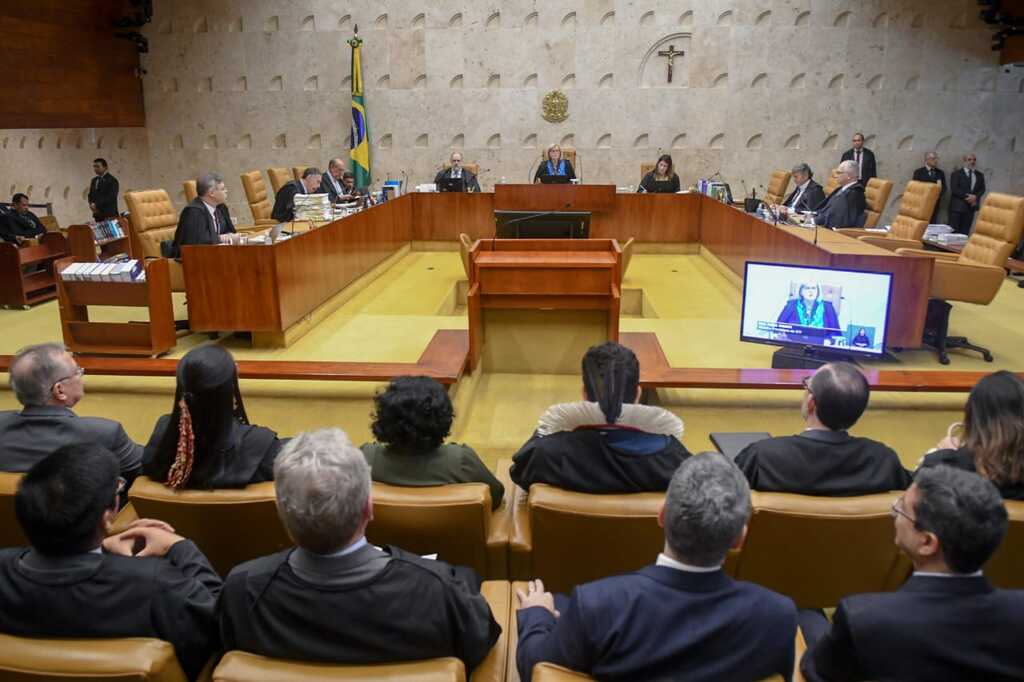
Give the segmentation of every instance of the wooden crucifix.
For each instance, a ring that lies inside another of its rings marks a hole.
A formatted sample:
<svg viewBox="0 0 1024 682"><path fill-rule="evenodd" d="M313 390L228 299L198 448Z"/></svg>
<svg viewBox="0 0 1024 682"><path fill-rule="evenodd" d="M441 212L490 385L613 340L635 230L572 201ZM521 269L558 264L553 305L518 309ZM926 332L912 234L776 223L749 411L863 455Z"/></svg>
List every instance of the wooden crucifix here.
<svg viewBox="0 0 1024 682"><path fill-rule="evenodd" d="M667 82L671 84L673 77L673 72L674 58L677 56L683 56L686 52L682 50L676 51L673 44L670 44L668 50L662 50L657 53L660 56L668 57Z"/></svg>

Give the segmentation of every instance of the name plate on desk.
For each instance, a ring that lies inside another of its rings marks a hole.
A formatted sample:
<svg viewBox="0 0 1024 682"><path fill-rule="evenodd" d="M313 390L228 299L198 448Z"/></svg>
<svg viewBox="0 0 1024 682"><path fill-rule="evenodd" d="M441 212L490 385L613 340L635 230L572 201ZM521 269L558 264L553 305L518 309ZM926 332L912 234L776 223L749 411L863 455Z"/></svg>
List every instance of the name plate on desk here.
<svg viewBox="0 0 1024 682"><path fill-rule="evenodd" d="M499 184L495 186L494 206L497 211L579 211L604 212L612 210L615 200L616 185L528 184Z"/></svg>

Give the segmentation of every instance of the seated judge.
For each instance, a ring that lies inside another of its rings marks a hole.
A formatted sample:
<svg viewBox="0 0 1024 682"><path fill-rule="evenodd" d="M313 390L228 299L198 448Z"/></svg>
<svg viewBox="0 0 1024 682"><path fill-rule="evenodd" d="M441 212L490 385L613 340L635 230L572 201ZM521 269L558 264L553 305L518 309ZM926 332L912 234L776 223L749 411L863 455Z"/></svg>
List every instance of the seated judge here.
<svg viewBox="0 0 1024 682"><path fill-rule="evenodd" d="M638 192L645 193L675 193L680 191L680 183L678 175L674 172L673 161L669 154L663 154L658 159L654 170L645 174L638 188Z"/></svg>
<svg viewBox="0 0 1024 682"><path fill-rule="evenodd" d="M327 173L323 173L318 193L327 193L331 204L343 203L355 200L359 194L358 190L354 187L354 175L345 169L344 161L340 158L334 158L329 161Z"/></svg>
<svg viewBox="0 0 1024 682"><path fill-rule="evenodd" d="M795 186L794 190L784 199L783 203L773 208L778 212L780 217L785 217L791 214L798 214L805 211L812 211L826 200L822 186L813 180L813 172L807 163L800 163L792 168L791 172Z"/></svg>
<svg viewBox="0 0 1024 682"><path fill-rule="evenodd" d="M947 188L946 177L944 171L938 167L939 157L935 151L930 151L925 154L924 166L915 170L912 179L915 181L933 183L938 184L940 188L940 194L933 211L930 222L934 224L938 219L939 208Z"/></svg>
<svg viewBox="0 0 1024 682"><path fill-rule="evenodd" d="M921 467L944 465L978 473L995 484L1005 499L1024 500L1024 383L1014 373L1003 370L983 377L971 391L965 405L963 421L958 435L949 435L938 444L938 449L924 457Z"/></svg>
<svg viewBox="0 0 1024 682"><path fill-rule="evenodd" d="M570 490L589 493L614 493L664 491L676 469L691 454L680 441L683 431L683 421L663 407L640 405L639 364L634 352L618 343L609 342L589 348L582 361L582 401L554 405L541 415L534 435L514 454L511 479L524 489L535 483L544 483Z"/></svg>
<svg viewBox="0 0 1024 682"><path fill-rule="evenodd" d="M296 194L310 194L317 193L320 187L322 175L320 169L313 167L308 167L303 171L301 179L287 182L277 191L271 217L279 222L290 222L295 219L294 198Z"/></svg>
<svg viewBox="0 0 1024 682"><path fill-rule="evenodd" d="M844 227L857 227L863 225L865 217L866 203L864 186L858 183L857 176L858 169L856 163L852 161L844 161L839 164L837 178L840 186L823 202L813 209L817 212L814 221L819 225L831 228Z"/></svg>
<svg viewBox="0 0 1024 682"><path fill-rule="evenodd" d="M562 152L559 144L553 144L547 150L546 155L546 159L540 163L534 177L534 182L539 184L541 176L564 176L568 181L576 178L575 172L571 163L567 160L562 158Z"/></svg>
<svg viewBox="0 0 1024 682"><path fill-rule="evenodd" d="M857 367L850 363L837 362L824 365L805 381L801 408L804 430L798 435L770 438L749 444L734 459L754 490L824 496L852 496L905 489L912 479L892 449L882 443L867 438L851 436L848 431L858 420L868 405L870 390L867 380Z"/></svg>
<svg viewBox="0 0 1024 682"><path fill-rule="evenodd" d="M226 202L227 189L222 176L215 172L209 172L196 179L197 197L182 210L174 237L171 258L181 258L181 247L187 245L212 245L222 243L231 243L234 239L235 231Z"/></svg>
<svg viewBox="0 0 1024 682"><path fill-rule="evenodd" d="M19 484L14 503L16 518L32 547L0 549L0 632L25 637L74 638L150 637L170 642L184 671L192 680L220 645L215 609L222 582L198 548L161 521L138 519L120 534L106 537L118 512L119 494L126 481L119 476L117 458L102 445L84 442L63 446L31 468Z"/></svg>
<svg viewBox="0 0 1024 682"><path fill-rule="evenodd" d="M832 303L822 298L820 284L813 282L804 282L799 285L796 297L788 300L777 318L778 323L792 324L815 328L828 329L839 329L838 316Z"/></svg>
<svg viewBox="0 0 1024 682"><path fill-rule="evenodd" d="M220 606L220 620L225 650L237 649L269 657L303 661L368 664L429 659L450 656L459 658L471 672L487 655L502 632L479 589L479 581L471 569L457 568L391 547L378 548L367 543L364 531L373 517L370 470L363 455L339 428L298 434L284 448L275 465L275 487L279 516L297 547L241 564L228 574Z"/></svg>
<svg viewBox="0 0 1024 682"><path fill-rule="evenodd" d="M654 564L632 573L606 578L576 587L568 599L545 592L541 579L529 582L527 592L518 589L518 646L516 662L522 681L529 682L535 663L546 661L609 681L661 680L712 681L737 680L751 681L778 675L789 680L794 664L794 641L797 625L796 608L790 599L754 584L732 580L721 568L730 549L742 546L751 512L750 490L740 471L720 453L703 453L686 460L673 475L658 521L665 531L665 545ZM614 540L609 538L608 552L616 552Z"/></svg>
<svg viewBox="0 0 1024 682"><path fill-rule="evenodd" d="M361 449L371 467L372 480L392 485L420 487L460 483L485 483L490 488L492 507L500 506L504 491L503 485L486 466L472 448L462 444L444 443L451 430L454 412L447 390L437 380L424 376L404 376L392 380L384 391L375 395L372 433L378 442L362 444Z"/></svg>
<svg viewBox="0 0 1024 682"><path fill-rule="evenodd" d="M461 153L457 151L453 151L450 157L450 167L439 172L435 177L434 182L440 190L444 180L455 179L453 180L463 179L463 191L468 192L480 192L481 190L476 176L470 171L463 167Z"/></svg>
<svg viewBox="0 0 1024 682"><path fill-rule="evenodd" d="M828 633L810 645L800 664L808 682L875 680L918 682L1008 681L1024 679L1024 649L1020 645L1020 634L1024 628L1024 591L995 589L982 573L983 566L1001 544L1007 532L1007 513L996 486L974 474L944 466L921 470L906 494L893 505L895 542L913 563L914 573L897 591L849 596L840 601Z"/></svg>
<svg viewBox="0 0 1024 682"><path fill-rule="evenodd" d="M38 237L45 234L46 230L36 215L29 210L29 200L26 194L16 192L11 199L11 210L5 212L0 218L0 237L5 241L21 244L27 240Z"/></svg>
<svg viewBox="0 0 1024 682"><path fill-rule="evenodd" d="M170 488L238 488L272 479L274 461L283 443L271 429L249 424L238 383L237 367L231 354L219 345L211 344L193 348L177 363L177 382L172 412L159 418L147 445L143 458L143 473L152 480L165 483Z"/></svg>
<svg viewBox="0 0 1024 682"><path fill-rule="evenodd" d="M62 446L78 443L95 444L113 452L119 463L118 472L130 484L139 474L142 466L143 448L129 437L120 423L100 417L80 417L72 410L85 395L84 371L62 343L44 343L23 348L16 353L9 366L9 381L15 397L22 406L23 410L0 412L0 472L24 472Z"/></svg>

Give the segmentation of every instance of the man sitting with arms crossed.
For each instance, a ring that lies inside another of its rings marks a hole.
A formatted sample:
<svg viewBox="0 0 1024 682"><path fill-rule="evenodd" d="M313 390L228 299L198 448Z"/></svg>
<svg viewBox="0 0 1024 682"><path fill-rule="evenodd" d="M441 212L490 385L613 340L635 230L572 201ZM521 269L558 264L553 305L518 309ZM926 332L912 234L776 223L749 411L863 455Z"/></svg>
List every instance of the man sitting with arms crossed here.
<svg viewBox="0 0 1024 682"><path fill-rule="evenodd" d="M1020 634L1024 629L1024 591L995 589L982 574L982 568L1004 539L1007 529L1007 512L997 487L976 474L942 466L919 471L914 483L893 507L895 542L913 563L914 573L900 589L894 592L849 596L840 601L829 632L810 647L800 664L807 681L899 680L905 682L960 682L968 680L1003 681L1024 679L1024 649L1020 645Z"/></svg>
<svg viewBox="0 0 1024 682"><path fill-rule="evenodd" d="M31 468L21 481L15 497L15 514L32 547L0 549L0 631L22 637L86 638L153 637L170 642L184 671L192 680L219 646L215 608L222 581L193 543L175 534L166 523L139 519L121 534L104 538L118 513L118 497L124 486L115 456L102 446L77 444L63 447Z"/></svg>
<svg viewBox="0 0 1024 682"><path fill-rule="evenodd" d="M227 578L221 602L221 630L226 650L237 649L276 658L344 663L382 663L452 656L461 659L469 672L485 658L502 631L478 587L463 580L479 583L470 569L456 568L393 548L379 549L367 543L364 531L373 517L370 468L362 454L340 429L326 429L297 435L279 452L273 469L279 517L298 547L247 562L233 569Z"/></svg>
<svg viewBox="0 0 1024 682"><path fill-rule="evenodd" d="M15 193L11 201L12 206L10 211L0 215L0 237L5 241L21 244L30 239L38 237L46 233L45 227L34 213L29 210L29 199L24 193Z"/></svg>
<svg viewBox="0 0 1024 682"><path fill-rule="evenodd" d="M827 496L850 496L905 489L912 480L894 451L884 444L867 438L850 436L847 430L857 422L868 405L870 386L858 368L850 363L837 362L824 365L805 381L801 413L806 428L799 435L770 438L750 444L736 456L736 463L746 476L753 490Z"/></svg>
<svg viewBox="0 0 1024 682"><path fill-rule="evenodd" d="M734 581L720 569L729 550L742 546L751 510L750 490L740 471L720 453L704 453L684 460L672 478L658 522L665 530L665 545L655 564L633 573L603 579L574 588L570 599L545 592L541 580L531 581L527 593L519 592L517 667L522 681L529 682L535 663L547 661L607 680L684 680L688 682L759 679L780 673L788 681L793 671L796 612L792 600L751 583Z"/></svg>

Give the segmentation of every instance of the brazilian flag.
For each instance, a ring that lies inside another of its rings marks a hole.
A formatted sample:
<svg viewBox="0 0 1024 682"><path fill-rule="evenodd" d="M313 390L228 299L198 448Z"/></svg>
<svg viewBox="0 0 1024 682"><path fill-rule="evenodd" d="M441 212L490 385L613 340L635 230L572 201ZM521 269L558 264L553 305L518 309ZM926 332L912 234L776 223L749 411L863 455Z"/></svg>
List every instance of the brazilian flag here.
<svg viewBox="0 0 1024 682"><path fill-rule="evenodd" d="M352 102L351 106L352 118L350 154L356 187L369 187L371 183L371 175L367 120L364 97L364 85L362 76L361 55L362 40L356 31L354 37L347 41L351 48L351 88Z"/></svg>

